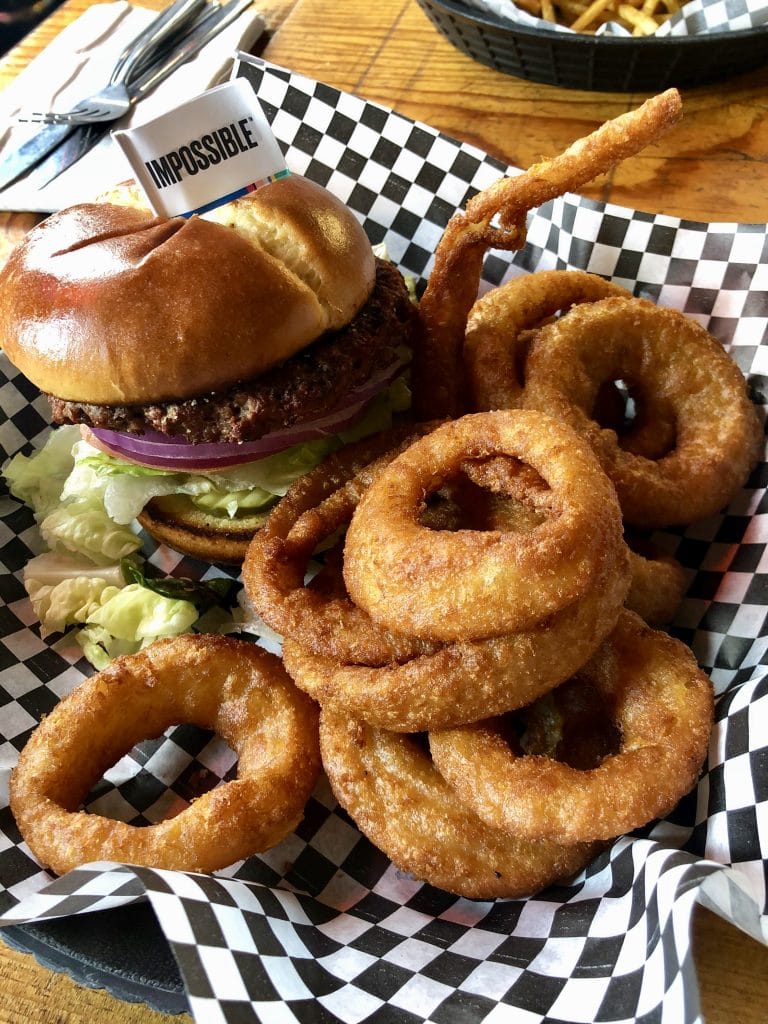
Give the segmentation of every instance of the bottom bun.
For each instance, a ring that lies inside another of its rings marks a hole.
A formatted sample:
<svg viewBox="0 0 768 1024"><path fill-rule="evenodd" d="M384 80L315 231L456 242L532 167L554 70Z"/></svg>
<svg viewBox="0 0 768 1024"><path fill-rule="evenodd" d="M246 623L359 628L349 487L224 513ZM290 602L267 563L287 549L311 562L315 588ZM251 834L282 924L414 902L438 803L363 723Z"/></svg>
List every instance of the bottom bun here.
<svg viewBox="0 0 768 1024"><path fill-rule="evenodd" d="M183 554L205 561L233 564L241 564L253 535L263 524L267 516L266 512L235 519L205 513L196 508L186 496L174 495L150 500L138 517L139 524L156 540Z"/></svg>

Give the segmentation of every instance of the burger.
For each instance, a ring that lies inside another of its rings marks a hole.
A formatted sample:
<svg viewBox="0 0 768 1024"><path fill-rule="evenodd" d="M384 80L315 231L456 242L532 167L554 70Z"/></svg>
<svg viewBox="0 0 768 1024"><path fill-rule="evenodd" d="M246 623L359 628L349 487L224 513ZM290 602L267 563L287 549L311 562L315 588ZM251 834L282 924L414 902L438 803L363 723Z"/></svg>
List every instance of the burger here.
<svg viewBox="0 0 768 1024"><path fill-rule="evenodd" d="M376 256L356 216L326 189L294 173L201 216L165 219L148 210L135 186L123 185L94 201L55 212L26 236L0 273L0 342L11 362L48 397L53 424L80 426L75 462L102 481L109 480L107 512L119 523L137 519L156 539L186 554L210 561L241 562L250 538L290 483L344 441L385 426L394 406L406 405L401 383L414 323L414 308L405 280L393 264Z"/></svg>

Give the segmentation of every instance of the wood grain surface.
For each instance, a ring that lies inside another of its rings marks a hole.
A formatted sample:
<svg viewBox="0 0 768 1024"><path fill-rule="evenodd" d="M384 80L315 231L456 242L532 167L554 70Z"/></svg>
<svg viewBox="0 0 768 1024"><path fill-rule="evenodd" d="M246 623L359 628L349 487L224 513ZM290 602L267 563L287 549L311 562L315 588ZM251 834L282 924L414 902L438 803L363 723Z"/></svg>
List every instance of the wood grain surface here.
<svg viewBox="0 0 768 1024"><path fill-rule="evenodd" d="M504 76L469 60L444 40L413 0L260 0L272 36L262 53L272 61L389 106L475 145L520 168L559 151L606 119L637 105L646 96L561 90ZM587 195L635 208L698 220L766 222L768 213L768 68L684 93L685 121L656 145L582 191ZM37 965L31 956L15 952L0 943L0 1024L93 1024L153 1024L189 1021L189 1017L160 1015L144 1006L119 1002L103 992L88 990ZM708 911L698 907L693 922L694 957L700 979L703 1016L707 1024L765 1024L768 1014L768 949ZM71 0L0 62L0 89L9 82L63 27L89 5L92 0ZM0 258L40 218L33 214L0 212ZM145 6L160 8L163 0L143 0Z"/></svg>
<svg viewBox="0 0 768 1024"><path fill-rule="evenodd" d="M269 49L270 59L333 85L383 103L470 143L517 167L526 168L542 157L554 155L605 120L639 104L646 95L601 93L559 89L517 79L484 67L460 53L440 35L414 0L395 0L367 5L348 0L328 4L323 0L299 0L293 13L278 32ZM656 145L618 167L613 174L582 190L583 194L636 208L706 221L763 222L768 219L768 120L765 100L768 93L768 67L751 74L684 93L685 120ZM316 25L312 33L301 31L301 26Z"/></svg>

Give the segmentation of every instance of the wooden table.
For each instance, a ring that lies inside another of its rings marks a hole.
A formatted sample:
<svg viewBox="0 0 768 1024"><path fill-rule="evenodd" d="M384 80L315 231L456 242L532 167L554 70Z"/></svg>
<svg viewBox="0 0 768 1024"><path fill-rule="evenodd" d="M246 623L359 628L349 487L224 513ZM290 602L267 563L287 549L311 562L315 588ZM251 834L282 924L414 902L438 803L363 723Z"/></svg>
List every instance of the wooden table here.
<svg viewBox="0 0 768 1024"><path fill-rule="evenodd" d="M555 154L606 119L638 104L645 96L567 91L509 78L476 64L455 50L438 34L414 0L259 0L273 35L263 54L272 61L392 107L480 147L515 166L526 167L540 157ZM684 93L685 121L663 140L582 191L587 195L636 208L693 219L765 223L768 219L768 68L721 83ZM701 983L703 1011L707 1024L765 1024L768 1005L768 950L710 912L698 908L694 921L694 953ZM93 992L40 968L30 956L19 954L0 944L0 1024L71 1024L100 1021L122 1024L153 1024L190 1019L157 1014L144 1006L124 1004L101 992ZM89 5L90 0L70 0L0 63L0 89L68 22ZM37 221L37 215L0 213L0 255ZM143 0L147 6L162 6L161 0Z"/></svg>

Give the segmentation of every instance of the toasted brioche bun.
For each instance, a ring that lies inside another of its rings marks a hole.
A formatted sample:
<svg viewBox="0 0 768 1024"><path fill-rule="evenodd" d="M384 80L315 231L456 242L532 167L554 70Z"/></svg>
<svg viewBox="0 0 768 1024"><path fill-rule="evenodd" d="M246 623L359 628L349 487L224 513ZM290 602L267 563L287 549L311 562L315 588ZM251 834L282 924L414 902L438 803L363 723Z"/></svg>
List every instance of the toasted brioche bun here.
<svg viewBox="0 0 768 1024"><path fill-rule="evenodd" d="M236 565L242 564L250 540L266 519L265 513L234 519L218 516L209 515L195 508L191 501L184 495L173 495L165 497L152 499L138 516L139 524L159 543L164 544L178 552L205 561Z"/></svg>
<svg viewBox="0 0 768 1024"><path fill-rule="evenodd" d="M255 377L301 350L324 333L349 324L374 287L375 263L369 240L351 211L327 190L303 177L291 175L216 210L210 216L168 219L155 216L127 193L106 195L116 201L77 205L53 214L25 237L0 273L0 344L16 367L41 390L60 399L106 405L139 404L197 397Z"/></svg>

